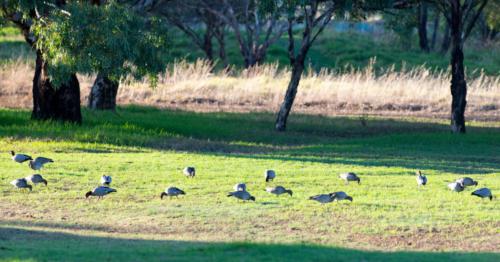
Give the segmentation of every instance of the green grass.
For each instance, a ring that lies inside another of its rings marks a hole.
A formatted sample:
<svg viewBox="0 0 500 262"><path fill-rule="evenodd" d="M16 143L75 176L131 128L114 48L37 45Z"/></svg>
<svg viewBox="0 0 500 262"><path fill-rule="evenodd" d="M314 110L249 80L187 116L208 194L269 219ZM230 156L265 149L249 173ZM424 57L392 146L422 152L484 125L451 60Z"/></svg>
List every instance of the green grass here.
<svg viewBox="0 0 500 262"><path fill-rule="evenodd" d="M500 220L500 202L484 200L470 196L471 187L460 193L449 192L446 187L447 182L466 175L478 180L480 185L491 188L494 194L500 193L500 123L470 123L468 135L449 134L447 123L438 120L369 118L364 128L357 117L323 117L292 115L286 134L272 131L273 115L265 113L240 114L234 113L196 113L131 106L118 109L117 113L99 113L84 111L84 125L76 126L67 124L31 122L27 111L0 109L0 146L3 150L0 165L0 260L145 260L268 260L413 261L433 260L482 261L497 261L500 257L498 247ZM40 172L48 179L48 187L38 186L29 194L11 188L9 181L32 173L28 167L11 161L7 152L11 150L54 158L55 162ZM102 174L111 174L117 192L100 201L85 199L83 194L97 184ZM279 177L271 185L282 185L295 191L293 197L275 197L266 193L263 172L269 168L275 169ZM340 202L323 205L307 200L310 195L343 190L354 197L353 203ZM241 203L225 196L236 182L245 182L257 202ZM170 184L186 190L187 195L171 200L160 200L159 193ZM353 170L361 175L362 183L346 185L337 178L337 173ZM429 177L429 185L418 191L413 173L419 168ZM197 167L197 178L186 179L180 170L189 164Z"/></svg>

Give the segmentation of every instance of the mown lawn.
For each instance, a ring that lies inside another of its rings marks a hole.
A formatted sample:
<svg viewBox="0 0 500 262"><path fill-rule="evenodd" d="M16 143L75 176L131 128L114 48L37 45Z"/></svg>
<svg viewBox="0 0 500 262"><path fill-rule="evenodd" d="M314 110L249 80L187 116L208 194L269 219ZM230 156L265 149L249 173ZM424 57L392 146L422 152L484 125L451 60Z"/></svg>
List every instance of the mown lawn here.
<svg viewBox="0 0 500 262"><path fill-rule="evenodd" d="M422 119L398 119L368 118L364 127L358 117L323 117L292 115L287 133L276 133L272 130L273 115L265 113L240 114L232 113L192 113L130 106L119 108L116 113L99 113L84 111L84 124L80 126L31 122L27 111L0 109L0 203L0 260L145 260L218 260L397 261L451 260L464 261L498 261L500 257L500 205L498 199L484 200L469 195L473 188L457 193L447 191L446 183L462 176L469 176L479 181L479 187L490 187L494 194L500 192L500 123L471 123L466 135L451 135L445 121ZM11 149L36 156L42 155L56 160L40 172L49 182L48 187L37 186L30 194L15 190L8 182L33 173L28 167L11 161L8 153ZM98 183L102 174L113 175L113 186L118 192L101 200L86 200L83 195ZM354 197L354 201L321 205L306 199L311 195L343 190ZM294 191L293 197L276 197L265 192L264 169L275 169L278 177L269 185L282 185ZM242 203L225 196L236 182L246 182L249 190L256 198L256 202ZM187 195L171 200L160 200L159 195L170 184L186 190ZM336 175L347 170L359 173L362 179L361 184L345 185ZM429 177L429 185L417 190L413 172L419 169ZM186 179L180 170L187 164L197 167L197 178Z"/></svg>

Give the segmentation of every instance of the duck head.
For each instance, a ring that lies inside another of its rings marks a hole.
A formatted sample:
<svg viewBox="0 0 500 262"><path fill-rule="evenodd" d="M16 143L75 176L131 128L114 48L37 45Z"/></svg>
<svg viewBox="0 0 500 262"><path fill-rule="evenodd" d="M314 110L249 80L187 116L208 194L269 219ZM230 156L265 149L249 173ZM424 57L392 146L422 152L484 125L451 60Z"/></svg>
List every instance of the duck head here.
<svg viewBox="0 0 500 262"><path fill-rule="evenodd" d="M359 176L357 180L358 184L360 184L360 179Z"/></svg>
<svg viewBox="0 0 500 262"><path fill-rule="evenodd" d="M28 187L30 192L32 191L32 185L27 185L27 189Z"/></svg>
<svg viewBox="0 0 500 262"><path fill-rule="evenodd" d="M88 191L85 195L86 198L90 197L92 195L92 191Z"/></svg>
<svg viewBox="0 0 500 262"><path fill-rule="evenodd" d="M15 154L15 152L14 151L10 151L11 155L14 156Z"/></svg>
<svg viewBox="0 0 500 262"><path fill-rule="evenodd" d="M255 197L254 196L250 196L249 200L254 201L255 201Z"/></svg>
<svg viewBox="0 0 500 262"><path fill-rule="evenodd" d="M293 192L294 191L290 190L285 191L291 196L293 196Z"/></svg>
<svg viewBox="0 0 500 262"><path fill-rule="evenodd" d="M48 183L47 180L43 179L42 181L45 185L46 187Z"/></svg>
<svg viewBox="0 0 500 262"><path fill-rule="evenodd" d="M350 196L348 196L344 199L351 201L352 203L353 199L351 196Z"/></svg>
<svg viewBox="0 0 500 262"><path fill-rule="evenodd" d="M164 192L162 192L160 196L160 197L162 200L164 196L168 196L168 194Z"/></svg>

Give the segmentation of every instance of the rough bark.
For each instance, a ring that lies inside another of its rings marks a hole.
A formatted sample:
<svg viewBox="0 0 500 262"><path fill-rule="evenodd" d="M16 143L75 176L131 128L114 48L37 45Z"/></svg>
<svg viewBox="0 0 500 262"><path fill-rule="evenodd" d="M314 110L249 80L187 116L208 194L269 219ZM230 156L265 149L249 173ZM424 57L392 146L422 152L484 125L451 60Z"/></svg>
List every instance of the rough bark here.
<svg viewBox="0 0 500 262"><path fill-rule="evenodd" d="M55 120L71 122L81 124L82 118L80 108L80 91L78 79L75 74L71 75L67 82L56 88L54 88L47 74L47 65L43 60L41 53L37 51L35 73L33 81L33 104L32 119L39 120Z"/></svg>
<svg viewBox="0 0 500 262"><path fill-rule="evenodd" d="M302 62L298 61L293 66L291 78L282 104L278 113L277 118L275 124L275 129L281 132L286 130L286 126L288 117L292 107L295 97L297 93L299 83L304 69L304 64L302 60Z"/></svg>
<svg viewBox="0 0 500 262"><path fill-rule="evenodd" d="M428 12L427 3L423 2L422 2L419 7L419 12L418 10L419 18L418 29L419 39L419 43L421 50L425 52L429 52L430 49L429 46L427 34L427 28Z"/></svg>
<svg viewBox="0 0 500 262"><path fill-rule="evenodd" d="M465 78L464 68L464 64L462 28L463 28L460 4L456 4L452 9L451 16L451 36L452 40L451 63L452 70L451 91L452 96L451 115L451 129L453 133L466 133L465 122L465 117L464 117L466 105L467 86Z"/></svg>
<svg viewBox="0 0 500 262"><path fill-rule="evenodd" d="M110 80L109 78L102 74L98 74L92 87L89 95L88 102L88 108L94 110L115 110L116 106L116 99L119 83L115 81Z"/></svg>

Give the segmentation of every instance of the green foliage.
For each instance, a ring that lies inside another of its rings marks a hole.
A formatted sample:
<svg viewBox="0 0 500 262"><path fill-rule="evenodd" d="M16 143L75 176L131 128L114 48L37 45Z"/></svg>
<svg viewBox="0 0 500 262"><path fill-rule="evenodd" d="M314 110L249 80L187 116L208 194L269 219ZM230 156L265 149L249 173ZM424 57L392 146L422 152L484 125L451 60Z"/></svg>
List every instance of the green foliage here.
<svg viewBox="0 0 500 262"><path fill-rule="evenodd" d="M396 35L399 42L403 48L410 48L412 45L414 32L418 22L415 8L407 8L409 9L396 10L394 14L384 14L384 23L387 28L393 31Z"/></svg>
<svg viewBox="0 0 500 262"><path fill-rule="evenodd" d="M155 84L157 74L165 69L166 63L165 54L168 50L167 33L162 21L157 18L146 19L134 13L127 7L114 2L101 6L97 6L84 3L72 3L65 6L65 13L54 9L49 16L36 22L33 31L38 38L37 48L42 51L43 56L49 66L48 71L54 82L58 82L62 79L67 79L67 75L76 72L87 74L100 72L115 80L131 75L135 78L139 79L147 76Z"/></svg>
<svg viewBox="0 0 500 262"><path fill-rule="evenodd" d="M486 18L487 23L490 28L495 30L500 31L500 11L499 13L500 7L500 1L498 0L490 0L484 10L484 11Z"/></svg>

